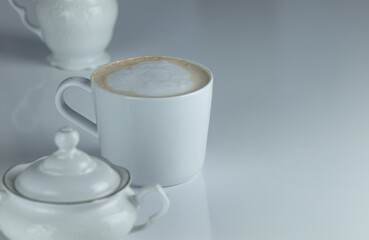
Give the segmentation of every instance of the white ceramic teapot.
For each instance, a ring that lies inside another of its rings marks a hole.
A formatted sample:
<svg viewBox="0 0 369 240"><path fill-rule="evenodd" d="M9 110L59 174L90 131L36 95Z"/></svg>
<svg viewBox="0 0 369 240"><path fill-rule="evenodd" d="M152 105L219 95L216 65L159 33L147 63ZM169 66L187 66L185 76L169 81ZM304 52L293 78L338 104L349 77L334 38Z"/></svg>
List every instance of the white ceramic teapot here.
<svg viewBox="0 0 369 240"><path fill-rule="evenodd" d="M35 0L35 9L40 28L34 26L28 21L25 8L21 7L13 0L9 0L10 4L19 14L23 23L27 28L35 33L48 47L52 53L48 58L49 63L54 66L70 70L79 70L89 68L94 68L109 62L110 58L105 50L111 40L115 23L117 18L118 10L117 0Z"/></svg>
<svg viewBox="0 0 369 240"><path fill-rule="evenodd" d="M39 159L32 163L17 165L7 170L3 177L3 184L6 191L0 190L0 229L10 240L79 240L83 239L90 240L99 240L103 239L120 240L128 233L144 229L154 220L160 217L168 211L169 201L163 189L158 185L142 188L136 194L130 187L130 174L126 169L119 167L100 157L89 155L75 148L79 140L78 132L70 128L62 128L56 135L55 140L60 149L51 155ZM161 210L149 218L147 222L141 225L134 225L137 218L137 210L143 196L147 193L153 191L159 193L163 201L163 206Z"/></svg>

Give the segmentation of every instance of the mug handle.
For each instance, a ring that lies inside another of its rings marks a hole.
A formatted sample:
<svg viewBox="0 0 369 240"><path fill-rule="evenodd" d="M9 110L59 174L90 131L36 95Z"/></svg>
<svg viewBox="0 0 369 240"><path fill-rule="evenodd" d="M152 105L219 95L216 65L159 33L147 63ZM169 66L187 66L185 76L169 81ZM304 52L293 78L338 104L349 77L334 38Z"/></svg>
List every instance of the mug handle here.
<svg viewBox="0 0 369 240"><path fill-rule="evenodd" d="M6 195L6 192L4 190L0 189L0 205L1 203L4 199Z"/></svg>
<svg viewBox="0 0 369 240"><path fill-rule="evenodd" d="M40 29L41 28L36 27L29 22L28 17L27 19L26 9L15 2L15 0L9 0L10 5L12 6L19 15L21 19L22 22L26 28L33 32L43 41L44 41L42 33Z"/></svg>
<svg viewBox="0 0 369 240"><path fill-rule="evenodd" d="M56 92L55 99L55 104L57 109L64 117L72 122L93 136L98 138L98 134L97 127L96 123L93 122L88 119L68 106L64 99L64 94L65 90L71 87L75 87L80 88L86 91L91 94L92 90L90 80L86 78L82 77L71 77L64 80L59 86Z"/></svg>
<svg viewBox="0 0 369 240"><path fill-rule="evenodd" d="M148 218L148 220L144 223L139 225L135 225L132 229L130 233L137 232L142 230L148 227L154 221L166 214L169 208L169 200L167 195L161 186L157 184L158 185L144 187L139 190L135 197L138 204L141 203L145 195L150 192L155 192L159 193L162 198L163 205L160 211L157 212Z"/></svg>

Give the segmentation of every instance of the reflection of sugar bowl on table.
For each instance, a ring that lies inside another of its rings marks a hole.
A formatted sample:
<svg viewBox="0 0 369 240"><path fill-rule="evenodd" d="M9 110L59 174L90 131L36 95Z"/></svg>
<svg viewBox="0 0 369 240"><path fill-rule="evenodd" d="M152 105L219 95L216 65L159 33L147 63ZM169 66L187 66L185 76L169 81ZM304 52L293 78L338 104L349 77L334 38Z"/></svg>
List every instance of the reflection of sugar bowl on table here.
<svg viewBox="0 0 369 240"><path fill-rule="evenodd" d="M75 148L79 140L78 132L70 128L62 128L57 134L55 140L60 150L48 156L31 163L18 165L11 168L4 174L3 183L6 191L0 190L0 229L10 240L79 240L83 239L96 240L106 239L113 240L120 240L125 234L143 229L153 221L167 212L169 205L169 201L163 189L158 185L143 188L136 193L130 188L130 174L126 169L117 166L102 158L88 155ZM143 196L150 192L157 192L162 197L163 205L161 210L149 218L147 222L141 225L135 225L137 217L137 210Z"/></svg>
<svg viewBox="0 0 369 240"><path fill-rule="evenodd" d="M13 0L9 0L10 4L19 14L23 23L27 28L35 33L45 43L52 53L48 58L50 64L64 69L77 70L88 68L94 68L109 61L109 56L105 51L112 37L114 26L117 18L118 10L117 0L80 0L76 1L64 0L35 0L35 6L36 14L40 27L38 28L29 23L27 19L25 9L21 7Z"/></svg>

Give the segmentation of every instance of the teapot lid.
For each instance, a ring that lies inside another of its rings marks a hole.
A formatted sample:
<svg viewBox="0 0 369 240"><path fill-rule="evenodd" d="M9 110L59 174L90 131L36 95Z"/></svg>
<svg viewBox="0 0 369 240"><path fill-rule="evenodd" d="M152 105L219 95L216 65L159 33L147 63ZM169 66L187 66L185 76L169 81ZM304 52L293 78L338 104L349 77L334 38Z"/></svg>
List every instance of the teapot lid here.
<svg viewBox="0 0 369 240"><path fill-rule="evenodd" d="M91 156L77 149L76 147L79 141L79 135L77 131L72 128L66 127L59 130L55 137L55 142L59 149L51 155L42 158L32 163L16 177L14 184L15 190L20 194L26 197L37 200L57 203L66 202L66 203L84 201L103 197L115 191L121 183L120 176L110 165L96 157Z"/></svg>

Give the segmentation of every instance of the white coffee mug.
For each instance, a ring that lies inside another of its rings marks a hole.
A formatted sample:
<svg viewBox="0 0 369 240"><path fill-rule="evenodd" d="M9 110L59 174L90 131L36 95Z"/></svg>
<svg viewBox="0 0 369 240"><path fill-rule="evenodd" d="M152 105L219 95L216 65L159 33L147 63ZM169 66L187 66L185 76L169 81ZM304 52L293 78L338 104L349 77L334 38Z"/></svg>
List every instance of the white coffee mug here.
<svg viewBox="0 0 369 240"><path fill-rule="evenodd" d="M93 73L90 80L82 77L72 77L63 81L57 89L55 100L58 111L66 118L99 139L101 155L111 161L127 168L132 173L132 185L141 186L151 183L158 183L164 186L175 185L187 181L199 173L204 163L206 148L211 106L213 79L211 72L206 68L196 63L187 60L177 59L199 67L208 75L209 80L207 84L201 88L187 94L175 96L150 98L146 97L136 97L115 93L99 86L95 80L95 74L101 70L108 69L122 61L138 60L139 58L120 61L103 66ZM96 123L87 119L67 105L63 97L64 91L71 87L80 88L92 94L94 100L96 119Z"/></svg>

